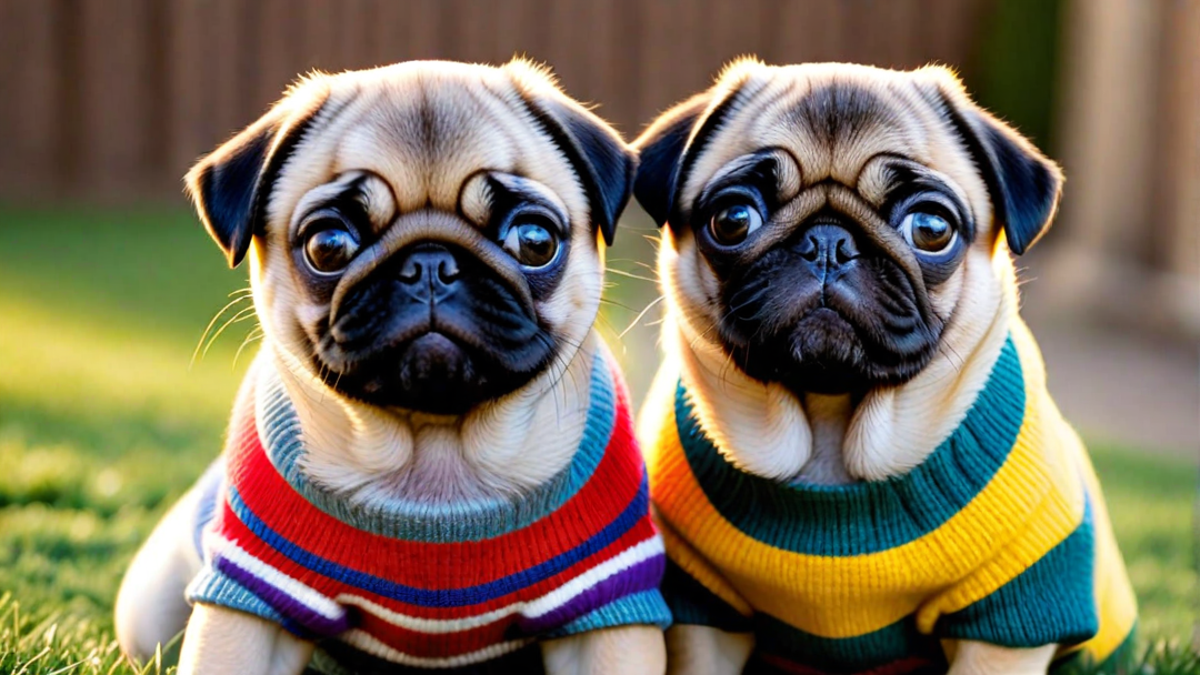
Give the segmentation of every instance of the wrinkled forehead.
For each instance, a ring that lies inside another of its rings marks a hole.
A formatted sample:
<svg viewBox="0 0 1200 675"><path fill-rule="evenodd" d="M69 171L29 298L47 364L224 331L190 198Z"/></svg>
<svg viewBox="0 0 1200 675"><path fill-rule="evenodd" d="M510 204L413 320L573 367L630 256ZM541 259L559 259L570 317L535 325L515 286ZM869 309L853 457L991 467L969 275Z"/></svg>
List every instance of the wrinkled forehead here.
<svg viewBox="0 0 1200 675"><path fill-rule="evenodd" d="M905 73L834 65L811 68L800 66L771 68L768 75L746 80L737 90L721 123L707 140L696 135L692 144L704 144L694 159L678 196L689 204L715 175L735 158L767 148L783 148L798 162L803 188L830 180L854 189L864 168L880 157L895 157L914 161L951 177L974 204L986 203L986 188L958 135L943 116L936 91Z"/></svg>
<svg viewBox="0 0 1200 675"><path fill-rule="evenodd" d="M277 188L280 211L295 203L302 194L348 170L371 171L389 184L401 213L429 207L454 213L464 182L482 170L508 172L542 183L563 200L573 221L579 222L587 215L586 198L566 157L537 123L507 74L500 69L478 66L415 63L335 76L329 97L283 172Z"/></svg>

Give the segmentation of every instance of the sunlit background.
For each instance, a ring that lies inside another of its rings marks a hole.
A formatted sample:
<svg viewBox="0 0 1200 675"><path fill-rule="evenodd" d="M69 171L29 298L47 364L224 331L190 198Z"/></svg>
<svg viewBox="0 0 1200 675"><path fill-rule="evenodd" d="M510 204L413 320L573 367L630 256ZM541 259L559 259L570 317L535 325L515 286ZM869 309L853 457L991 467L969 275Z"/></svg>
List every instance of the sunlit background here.
<svg viewBox="0 0 1200 675"><path fill-rule="evenodd" d="M1048 360L1051 392L1091 443L1143 608L1141 631L1149 640L1189 641L1200 602L1195 573L1192 517L1200 442L1200 4L1197 0L377 0L0 0L0 672L108 672L115 659L109 612L121 571L158 516L218 452L234 390L257 345L244 269L230 271L187 207L179 179L197 157L256 118L299 72L366 67L420 57L500 63L518 52L552 65L569 94L591 103L631 139L657 112L706 85L728 59L752 52L773 63L842 60L905 68L935 61L956 67L979 101L1015 125L1065 166L1068 180L1062 215L1046 240L1021 262L1025 310ZM652 260L657 230L634 204L619 227L601 328L622 359L637 398L656 368L657 307Z"/></svg>

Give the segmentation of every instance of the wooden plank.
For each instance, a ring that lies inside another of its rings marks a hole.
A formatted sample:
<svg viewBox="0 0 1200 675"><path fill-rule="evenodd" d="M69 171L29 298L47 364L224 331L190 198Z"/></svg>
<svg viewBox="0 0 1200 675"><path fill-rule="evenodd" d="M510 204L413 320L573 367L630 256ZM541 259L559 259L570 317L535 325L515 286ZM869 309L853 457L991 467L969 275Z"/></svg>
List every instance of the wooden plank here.
<svg viewBox="0 0 1200 675"><path fill-rule="evenodd" d="M489 20L497 37L491 56L495 64L504 63L516 56L524 56L539 62L548 62L555 68L564 60L550 52L550 44L558 37L557 28L547 29L548 25L558 26L558 17L554 16L555 12L580 6L579 0L567 0L563 2L554 2L550 0L510 0L506 2L493 4L494 10Z"/></svg>
<svg viewBox="0 0 1200 675"><path fill-rule="evenodd" d="M21 0L5 0L0 6L0 91L8 92L0 109L0 170L0 195L15 197L27 196L30 192L52 194L60 176L57 172L58 145L63 124L62 109L58 95L62 68L56 46L57 4L37 4Z"/></svg>
<svg viewBox="0 0 1200 675"><path fill-rule="evenodd" d="M764 24L763 30L775 33L772 40L775 61L781 64L841 60L863 60L862 56L855 54L848 45L862 43L862 36L848 34L847 15L855 13L845 11L843 3L827 3L814 0L805 0L794 2L786 2L772 12L771 24Z"/></svg>
<svg viewBox="0 0 1200 675"><path fill-rule="evenodd" d="M1162 10L1163 50L1162 63L1158 71L1163 79L1157 131L1155 173L1151 181L1156 189L1149 221L1162 226L1150 229L1150 235L1154 240L1153 262L1175 277L1181 296L1195 304L1200 283L1200 188L1200 105L1200 7L1197 3L1165 2L1159 0ZM1200 334L1200 305L1192 304L1187 310L1193 332Z"/></svg>
<svg viewBox="0 0 1200 675"><path fill-rule="evenodd" d="M374 16L369 29L371 33L372 61L381 65L414 58L416 51L412 49L410 35L417 32L414 20L415 8L412 2L404 1L384 2L372 2Z"/></svg>
<svg viewBox="0 0 1200 675"><path fill-rule="evenodd" d="M607 66L611 83L601 92L604 97L606 116L620 125L631 139L641 130L642 125L650 121L654 112L642 104L639 83L642 76L643 42L640 33L644 4L639 0L613 0L609 5L614 37L617 45Z"/></svg>
<svg viewBox="0 0 1200 675"><path fill-rule="evenodd" d="M449 58L476 63L495 63L498 59L497 31L493 23L499 3L493 3L486 0L444 0L445 11L441 20L442 28L446 32L443 37L444 42L440 51L447 54Z"/></svg>
<svg viewBox="0 0 1200 675"><path fill-rule="evenodd" d="M0 106L0 147L7 150L0 153L0 188L7 186L11 188L20 175L19 169L24 148L18 148L19 138L18 126L21 115L20 108L24 106L21 70L17 65L26 59L28 47L23 36L24 23L20 3L16 0L0 0L0 91L8 92L6 105Z"/></svg>
<svg viewBox="0 0 1200 675"><path fill-rule="evenodd" d="M708 47L712 55L708 68L714 71L736 57L747 55L756 55L769 62L776 61L776 55L765 50L766 35L773 32L769 29L780 16L772 10L778 9L779 3L766 0L745 3L715 2L711 3L705 16ZM719 63L716 68L711 67L713 62Z"/></svg>
<svg viewBox="0 0 1200 675"><path fill-rule="evenodd" d="M376 49L374 43L376 36L373 25L380 3L375 0L344 0L340 8L342 16L337 28L336 41L339 54L338 59L344 69L363 69L379 65L374 56Z"/></svg>
<svg viewBox="0 0 1200 675"><path fill-rule="evenodd" d="M970 80L973 63L978 59L980 46L983 42L980 38L983 28L996 12L999 0L974 0L967 2L957 2L953 0L943 0L937 12L945 17L940 25L940 35L938 42L947 46L943 54L936 55L939 61L943 61L960 69L966 79Z"/></svg>
<svg viewBox="0 0 1200 675"><path fill-rule="evenodd" d="M145 90L143 132L146 141L142 148L143 173L147 194L161 193L165 188L178 185L176 176L167 174L171 143L170 139L171 127L168 116L170 101L170 77L169 46L173 34L168 3L151 0L144 5L144 20L145 42L143 46L145 64L142 74Z"/></svg>
<svg viewBox="0 0 1200 675"><path fill-rule="evenodd" d="M683 0L662 0L643 4L641 27L638 38L641 42L641 70L634 86L638 92L639 114L643 120L647 120L692 93L702 89L709 83L711 67L703 51L699 34L700 12L694 3Z"/></svg>
<svg viewBox="0 0 1200 675"><path fill-rule="evenodd" d="M577 0L543 5L545 14L537 18L545 24L546 30L540 32L546 37L544 49L535 58L548 63L557 75L561 84L569 94L582 100L596 100L596 93L591 81L593 74L593 61L606 36L597 32L604 27L603 23L597 25L596 16L604 12L599 3L581 2Z"/></svg>
<svg viewBox="0 0 1200 675"><path fill-rule="evenodd" d="M293 0L260 0L262 17L257 27L257 47L258 76L254 85L255 99L265 111L266 105L279 99L283 91L303 70L304 58L299 44L304 27L302 14Z"/></svg>
<svg viewBox="0 0 1200 675"><path fill-rule="evenodd" d="M88 191L109 195L135 195L145 178L143 161L146 144L154 141L146 136L148 113L147 108L145 33L146 0L80 0L79 8L82 25L81 99L85 113L81 122L84 142L80 148L80 178Z"/></svg>
<svg viewBox="0 0 1200 675"><path fill-rule="evenodd" d="M441 23L453 19L440 0L402 0L395 2L382 2L380 8L383 16L376 27L376 39L381 60L387 62L421 59L450 58L447 54L447 42L453 39L453 33L447 34Z"/></svg>
<svg viewBox="0 0 1200 675"><path fill-rule="evenodd" d="M214 112L216 98L213 94L215 78L208 64L208 56L211 52L215 9L213 3L206 0L175 0L170 3L169 20L172 38L168 45L168 58L171 74L168 84L168 104L165 114L168 121L169 153L164 171L179 180L200 155L211 150L224 134L217 126Z"/></svg>
<svg viewBox="0 0 1200 675"><path fill-rule="evenodd" d="M210 23L205 28L205 46L200 58L208 86L207 94L211 101L210 113L215 136L207 140L211 146L233 135L249 124L261 114L264 102L249 98L254 89L252 78L254 64L248 57L255 40L255 26L247 24L255 17L247 14L247 8L255 3L246 3L241 0L206 0L210 7L206 19Z"/></svg>
<svg viewBox="0 0 1200 675"><path fill-rule="evenodd" d="M339 3L328 0L292 0L298 5L302 28L298 35L293 36L293 41L298 51L297 60L292 65L292 70L297 74L316 69L327 72L336 72L345 69L337 42L340 24L343 18Z"/></svg>

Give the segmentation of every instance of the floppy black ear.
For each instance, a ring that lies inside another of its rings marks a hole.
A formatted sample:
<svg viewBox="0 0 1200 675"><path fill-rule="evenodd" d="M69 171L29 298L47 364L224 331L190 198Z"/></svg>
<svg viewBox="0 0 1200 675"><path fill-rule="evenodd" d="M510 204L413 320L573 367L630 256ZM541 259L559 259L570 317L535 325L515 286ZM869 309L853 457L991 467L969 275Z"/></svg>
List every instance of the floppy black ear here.
<svg viewBox="0 0 1200 675"><path fill-rule="evenodd" d="M985 179L993 205L995 222L1003 225L1009 247L1017 255L1023 254L1040 238L1049 227L1057 210L1064 178L1058 165L1046 157L1027 139L1003 122L972 104L961 107L943 93L943 98L952 121L966 143Z"/></svg>
<svg viewBox="0 0 1200 675"><path fill-rule="evenodd" d="M648 127L633 144L639 155L639 165L634 186L634 193L637 200L660 227L668 221L673 207L678 178L687 142L696 123L707 107L711 98L710 93L701 93L665 112Z"/></svg>
<svg viewBox="0 0 1200 675"><path fill-rule="evenodd" d="M581 106L551 97L532 98L526 97L525 101L537 122L551 137L576 169L586 192L592 213L592 219L603 235L606 245L612 245L618 220L629 200L637 163L636 156L619 135L603 120Z"/></svg>
<svg viewBox="0 0 1200 675"><path fill-rule="evenodd" d="M323 101L323 97L297 109L285 100L257 121L198 162L188 173L185 180L187 190L206 229L225 253L231 267L235 267L241 262L249 248L253 235L261 231L263 214L270 187L283 164L301 138Z"/></svg>

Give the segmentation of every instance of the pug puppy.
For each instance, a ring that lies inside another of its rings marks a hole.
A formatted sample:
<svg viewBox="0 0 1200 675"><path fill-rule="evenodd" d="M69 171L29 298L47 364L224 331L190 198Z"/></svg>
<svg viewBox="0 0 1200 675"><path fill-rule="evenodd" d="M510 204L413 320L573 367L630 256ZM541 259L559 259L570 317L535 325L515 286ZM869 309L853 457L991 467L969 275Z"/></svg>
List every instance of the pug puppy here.
<svg viewBox="0 0 1200 675"><path fill-rule="evenodd" d="M666 303L662 340L667 357L639 419L639 434L648 450L653 499L670 557L664 588L676 620L667 637L671 673L868 672L1035 673L1068 659L1102 663L1126 654L1137 609L1084 446L1049 399L1038 348L1017 313L1017 285L1012 258L1036 243L1054 217L1062 182L1060 170L1014 130L973 104L952 71L938 66L902 73L844 63L770 67L750 58L730 65L713 87L663 114L634 144L641 154L634 195L664 230L657 264Z"/></svg>
<svg viewBox="0 0 1200 675"><path fill-rule="evenodd" d="M143 660L184 628L180 673L300 673L311 662L325 672L390 673L434 668L463 672L662 673L665 656L662 631L671 618L658 589L664 565L663 545L650 520L648 491L620 374L593 328L601 295L603 264L599 238L609 243L632 186L636 157L611 128L561 91L548 71L519 59L501 67L416 61L366 71L306 77L261 119L194 166L186 181L201 218L233 266L248 258L254 306L266 337L234 407L227 446L221 460L163 520L133 562L120 589L115 618L122 649Z"/></svg>

